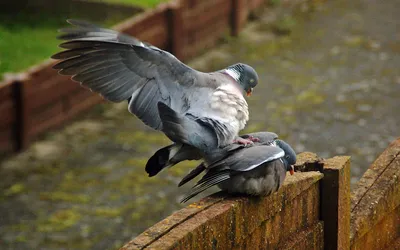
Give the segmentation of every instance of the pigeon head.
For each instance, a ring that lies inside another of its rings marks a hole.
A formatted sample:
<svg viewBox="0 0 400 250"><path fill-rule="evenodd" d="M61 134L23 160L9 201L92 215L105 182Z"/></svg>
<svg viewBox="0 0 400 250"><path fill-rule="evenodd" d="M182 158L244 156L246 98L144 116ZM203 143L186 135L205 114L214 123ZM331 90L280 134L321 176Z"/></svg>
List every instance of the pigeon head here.
<svg viewBox="0 0 400 250"><path fill-rule="evenodd" d="M296 154L292 147L288 144L282 140L277 139L276 142L277 146L281 148L285 153L285 155L282 159L285 165L287 171L289 171L291 175L292 174L294 173L294 168L293 166L296 162Z"/></svg>
<svg viewBox="0 0 400 250"><path fill-rule="evenodd" d="M236 80L239 84L244 90L246 92L247 96L250 96L252 92L254 87L258 84L258 76L255 70L250 66L245 64L240 63L229 66L225 69L225 73L226 73Z"/></svg>

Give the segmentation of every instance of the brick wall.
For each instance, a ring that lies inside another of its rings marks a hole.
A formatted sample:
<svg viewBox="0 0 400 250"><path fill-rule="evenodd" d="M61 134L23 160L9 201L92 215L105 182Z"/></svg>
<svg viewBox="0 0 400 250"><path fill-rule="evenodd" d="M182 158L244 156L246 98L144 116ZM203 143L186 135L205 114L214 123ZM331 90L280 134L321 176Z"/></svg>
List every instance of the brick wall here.
<svg viewBox="0 0 400 250"><path fill-rule="evenodd" d="M351 232L350 236L351 244L351 249L360 249L364 250L373 249L400 249L400 138L392 143L375 161L360 180L352 193L351 216Z"/></svg>
<svg viewBox="0 0 400 250"><path fill-rule="evenodd" d="M287 177L283 186L278 192L266 197L228 197L221 192L191 204L168 217L150 228L121 248L121 250L146 249L259 249L324 249L328 240L330 248L341 249L349 249L349 228L339 228L339 224L348 225L350 220L350 172L349 157L336 157L325 160L319 160L314 154L304 153L298 156L299 160L296 168L306 172L297 172L292 176ZM329 219L323 215L324 211L330 214ZM328 200L324 197L330 196Z"/></svg>
<svg viewBox="0 0 400 250"><path fill-rule="evenodd" d="M296 167L297 171L294 176L288 176L282 188L276 193L270 196L257 198L224 196L222 192L205 198L178 211L150 228L121 248L122 250L145 249L310 249L359 249L364 250L387 249L400 249L400 138L398 138L378 157L357 184L356 188L350 194L350 158L344 156L321 160L313 153L300 153Z"/></svg>

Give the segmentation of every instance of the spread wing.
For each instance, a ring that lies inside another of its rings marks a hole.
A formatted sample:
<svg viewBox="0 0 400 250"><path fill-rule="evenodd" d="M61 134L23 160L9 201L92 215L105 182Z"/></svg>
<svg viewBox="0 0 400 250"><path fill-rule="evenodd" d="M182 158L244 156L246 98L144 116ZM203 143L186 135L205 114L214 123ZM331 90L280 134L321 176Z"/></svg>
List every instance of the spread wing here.
<svg viewBox="0 0 400 250"><path fill-rule="evenodd" d="M167 52L129 36L82 21L68 20L68 22L77 27L62 29L59 38L67 41L59 45L66 50L51 56L55 59L63 60L53 67L59 69L59 73L65 75L73 75L72 79L95 92L100 94L106 99L113 102L120 102L124 100L129 100L129 111L134 114L146 124L154 129L161 130L162 126L157 107L157 102L163 102L179 113L184 112L190 108L190 98L197 89L205 86L207 82L199 80L204 73L198 72L179 61L176 57Z"/></svg>

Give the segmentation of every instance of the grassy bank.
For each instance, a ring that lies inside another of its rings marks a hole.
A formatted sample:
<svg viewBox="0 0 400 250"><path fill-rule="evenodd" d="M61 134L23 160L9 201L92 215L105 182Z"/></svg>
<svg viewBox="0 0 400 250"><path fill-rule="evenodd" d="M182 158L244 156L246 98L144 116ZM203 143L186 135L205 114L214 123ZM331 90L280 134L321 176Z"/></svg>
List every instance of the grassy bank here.
<svg viewBox="0 0 400 250"><path fill-rule="evenodd" d="M60 43L56 39L58 29L67 25L65 21L68 18L86 19L109 27L135 14L128 9L124 11L113 11L111 7L109 12L95 10L100 13L94 13L71 1L67 6L56 6L56 8L42 8L35 6L24 7L17 4L11 9L0 9L0 81L5 73L14 73L22 71L48 58L54 53L59 51L58 44ZM127 4L144 8L150 8L155 6L163 0L100 0L96 2L105 2L113 4Z"/></svg>

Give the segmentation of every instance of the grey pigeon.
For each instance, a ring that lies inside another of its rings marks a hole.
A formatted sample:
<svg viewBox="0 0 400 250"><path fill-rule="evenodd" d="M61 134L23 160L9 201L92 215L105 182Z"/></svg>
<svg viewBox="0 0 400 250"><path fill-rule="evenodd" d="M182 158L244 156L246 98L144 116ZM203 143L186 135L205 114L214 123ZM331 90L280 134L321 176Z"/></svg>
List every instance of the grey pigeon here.
<svg viewBox="0 0 400 250"><path fill-rule="evenodd" d="M186 175L177 186L181 186L194 178L201 173L206 169L207 164L210 165L215 162L219 161L233 154L237 151L246 147L248 145L240 144L231 144L223 148L220 148L208 154L204 154L196 160L203 158L205 160L201 164ZM240 137L246 139L250 138L255 141L257 146L266 145L270 145L274 143L278 139L278 135L272 132L256 132L248 134L242 135ZM180 160L186 160L185 158ZM249 144L252 145L254 144Z"/></svg>
<svg viewBox="0 0 400 250"><path fill-rule="evenodd" d="M227 152L232 152L237 149L246 146L246 144L241 144L241 147L236 144L231 144L224 147L211 150L206 153L194 147L187 144L175 143L157 150L154 154L147 162L145 170L149 175L149 177L155 176L163 169L172 167L182 161L189 160L199 160L203 158L206 158L214 161L226 156ZM258 142L258 145L267 145L279 137L277 134L270 132L256 132L254 133L246 134L236 138L236 142L241 139L249 140L253 142ZM175 131L173 127L170 127L171 131ZM202 135L205 136L209 134L205 133ZM212 138L206 139L211 140ZM180 127L176 126L178 128Z"/></svg>
<svg viewBox="0 0 400 250"><path fill-rule="evenodd" d="M194 169L184 177L181 181L178 186L181 186L194 178L199 174L205 170L206 170L206 166L221 160L233 154L237 151L248 146L241 144L242 145L236 144L231 144L224 147L209 153L210 154L203 154L200 158L200 155L197 160L202 158L205 160L199 166ZM241 135L242 138L252 138L252 140L256 141L256 146L268 145L272 145L276 144L275 142L278 138L278 134L271 132L257 132L248 134ZM180 160L185 160L184 158ZM193 154L192 157L193 159Z"/></svg>
<svg viewBox="0 0 400 250"><path fill-rule="evenodd" d="M249 96L258 82L258 76L253 68L245 64L239 63L215 72L205 73L197 71L184 64L171 54L154 46L140 41L133 37L100 27L84 21L68 20L68 22L77 27L61 29L62 34L57 38L67 40L59 46L65 50L52 56L52 58L63 60L54 66L63 75L72 75L73 80L79 82L85 87L101 95L108 100L114 102L128 101L128 110L151 128L162 131L174 142L186 144L205 151L231 144L249 119L248 106L243 94L245 91ZM181 126L178 136L168 130L168 126ZM239 138L238 143L250 143L250 141ZM169 110L169 114L163 116L163 110ZM183 124L174 124L184 120Z"/></svg>
<svg viewBox="0 0 400 250"><path fill-rule="evenodd" d="M149 159L146 165L145 169L149 176L150 177L157 175L163 169L171 167L177 164L182 161L187 160L199 160L202 158L206 158L214 161L226 156L227 152L231 152L246 145L247 144L240 144L243 146L238 146L238 144L231 144L224 147L211 150L205 153L202 151L194 147L187 144L175 143L162 148L155 152L153 156ZM267 144L278 138L277 134L270 132L257 132L255 133L247 134L236 138L236 141L241 140L239 139L249 140L253 142L259 142L259 144ZM172 133L175 129L173 126L169 128ZM207 133L203 133L203 137L208 135ZM208 138L207 140L212 140L212 138ZM175 127L180 128L180 125Z"/></svg>
<svg viewBox="0 0 400 250"><path fill-rule="evenodd" d="M180 202L185 202L209 188L216 185L221 189L230 193L235 193L252 195L256 196L265 195L269 195L273 192L277 191L282 185L288 170L293 175L293 166L296 161L296 155L293 149L287 143L282 140L276 139L268 145L264 145L257 143L249 147L244 147L234 151L221 160L213 161L207 160L194 169L183 179L179 185L182 185L202 172L206 170L206 173Z"/></svg>

